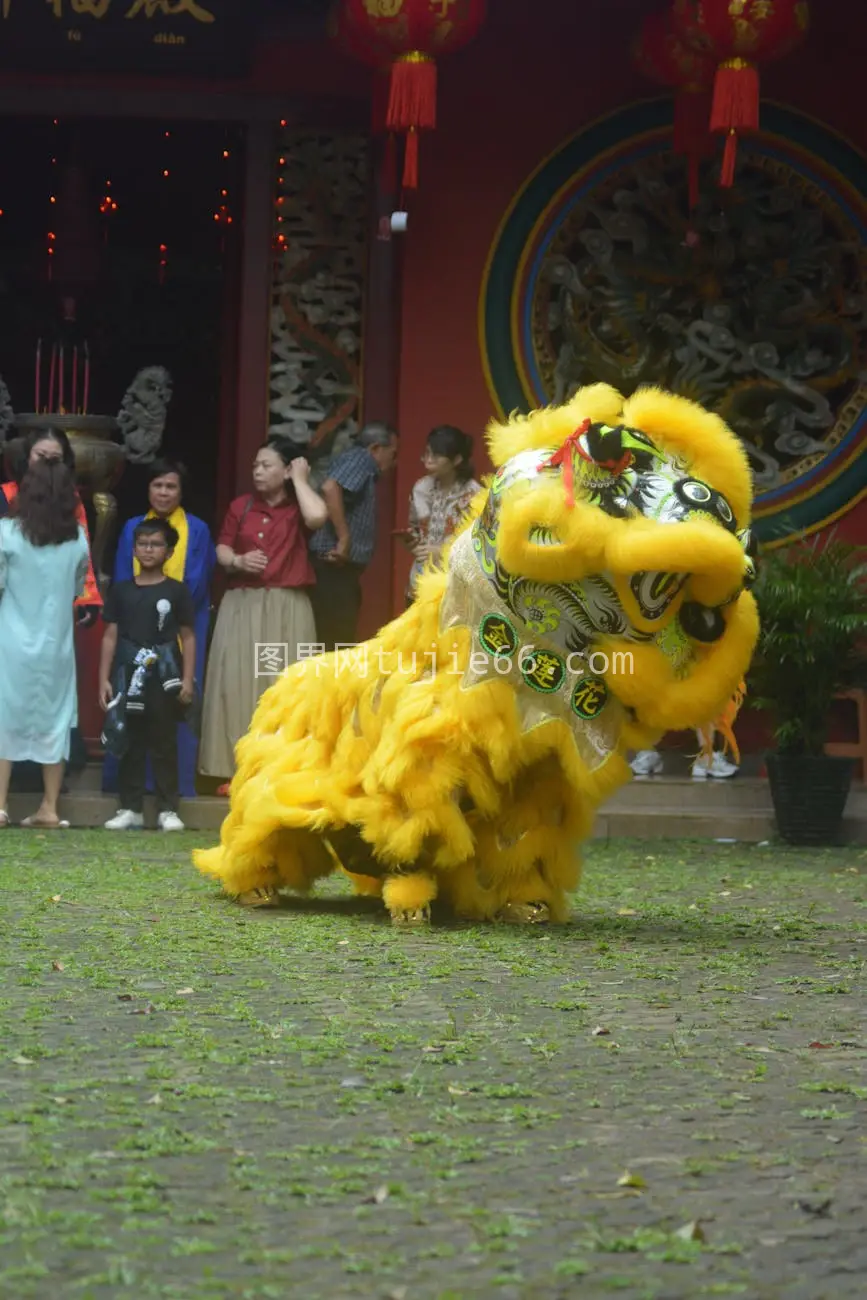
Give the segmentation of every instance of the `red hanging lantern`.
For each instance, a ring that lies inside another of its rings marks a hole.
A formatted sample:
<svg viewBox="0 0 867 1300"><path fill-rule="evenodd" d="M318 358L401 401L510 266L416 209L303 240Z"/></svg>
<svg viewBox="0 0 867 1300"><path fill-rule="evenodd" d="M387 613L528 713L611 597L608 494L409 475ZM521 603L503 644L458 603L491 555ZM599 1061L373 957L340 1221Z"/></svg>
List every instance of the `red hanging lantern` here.
<svg viewBox="0 0 867 1300"><path fill-rule="evenodd" d="M713 57L717 63L710 123L711 131L726 136L720 185L730 187L734 180L738 135L757 131L759 127L759 76L757 63L785 56L805 37L809 24L808 0L674 0L672 16L674 30L693 50Z"/></svg>
<svg viewBox="0 0 867 1300"><path fill-rule="evenodd" d="M674 108L674 152L688 159L690 211L697 205L699 196L699 162L713 153L713 145L709 130L712 89L716 65L713 59L687 45L673 30L671 16L667 11L648 16L643 25L633 50L635 64L646 77L675 91Z"/></svg>
<svg viewBox="0 0 867 1300"><path fill-rule="evenodd" d="M437 57L459 49L476 35L485 18L487 0L341 0L336 26L342 45L371 66L390 68L389 96L386 117L387 130L406 135L403 183L406 189L416 189L418 181L418 131L434 129L436 124Z"/></svg>

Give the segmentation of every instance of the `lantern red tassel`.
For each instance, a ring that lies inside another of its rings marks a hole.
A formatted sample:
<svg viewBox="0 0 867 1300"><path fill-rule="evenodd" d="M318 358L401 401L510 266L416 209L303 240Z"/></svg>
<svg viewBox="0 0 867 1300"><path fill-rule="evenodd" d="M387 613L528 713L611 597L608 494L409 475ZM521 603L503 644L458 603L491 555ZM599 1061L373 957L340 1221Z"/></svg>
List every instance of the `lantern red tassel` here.
<svg viewBox="0 0 867 1300"><path fill-rule="evenodd" d="M406 136L403 179L403 186L405 190L416 190L418 186L419 164L419 136L415 128L410 128Z"/></svg>
<svg viewBox="0 0 867 1300"><path fill-rule="evenodd" d="M397 59L392 68L387 121L388 127L393 130L434 129L436 125L437 70L434 59L418 51L412 51Z"/></svg>
<svg viewBox="0 0 867 1300"><path fill-rule="evenodd" d="M416 190L418 186L419 162L419 129L436 129L437 68L434 59L418 51L412 51L398 58L392 66L387 122L389 129L406 131L403 182L404 190Z"/></svg>
<svg viewBox="0 0 867 1300"><path fill-rule="evenodd" d="M710 125L713 132L726 134L720 183L723 188L730 188L734 182L738 137L738 132L757 132L759 127L759 76L756 66L740 58L735 58L720 64L716 75Z"/></svg>

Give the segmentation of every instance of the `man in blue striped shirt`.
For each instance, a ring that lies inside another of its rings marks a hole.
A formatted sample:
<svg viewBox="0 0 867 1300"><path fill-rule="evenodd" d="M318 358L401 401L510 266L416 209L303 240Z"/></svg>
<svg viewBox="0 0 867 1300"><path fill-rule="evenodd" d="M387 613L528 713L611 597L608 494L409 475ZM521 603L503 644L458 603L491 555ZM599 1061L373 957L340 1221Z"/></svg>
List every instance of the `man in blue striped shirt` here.
<svg viewBox="0 0 867 1300"><path fill-rule="evenodd" d="M331 463L321 493L328 507L329 521L312 536L310 544L311 556L316 575L316 584L311 593L319 643L329 653L337 647L355 644L361 600L361 575L373 556L376 543L376 485L380 475L393 469L397 455L398 434L389 426L379 421L363 426L355 446L335 458Z"/></svg>

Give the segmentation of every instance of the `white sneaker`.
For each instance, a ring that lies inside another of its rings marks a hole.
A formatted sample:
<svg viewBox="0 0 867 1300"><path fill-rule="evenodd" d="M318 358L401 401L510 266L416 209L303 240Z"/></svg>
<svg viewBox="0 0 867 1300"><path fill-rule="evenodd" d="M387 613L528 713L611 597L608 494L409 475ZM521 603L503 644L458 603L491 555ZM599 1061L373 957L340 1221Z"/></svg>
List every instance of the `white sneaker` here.
<svg viewBox="0 0 867 1300"><path fill-rule="evenodd" d="M706 756L700 756L695 762L692 769L692 779L699 780L710 778L721 779L728 779L736 775L739 770L738 766L726 759L722 751L715 751L709 764Z"/></svg>
<svg viewBox="0 0 867 1300"><path fill-rule="evenodd" d="M185 830L185 825L179 817L174 811L164 811L158 815L158 825L160 830L164 832L176 832Z"/></svg>
<svg viewBox="0 0 867 1300"><path fill-rule="evenodd" d="M111 820L106 822L104 828L111 831L122 831L132 829L142 829L144 824L143 815L130 810L120 809Z"/></svg>
<svg viewBox="0 0 867 1300"><path fill-rule="evenodd" d="M633 773L636 777L648 777L662 772L664 765L662 757L656 750L638 751L630 766Z"/></svg>

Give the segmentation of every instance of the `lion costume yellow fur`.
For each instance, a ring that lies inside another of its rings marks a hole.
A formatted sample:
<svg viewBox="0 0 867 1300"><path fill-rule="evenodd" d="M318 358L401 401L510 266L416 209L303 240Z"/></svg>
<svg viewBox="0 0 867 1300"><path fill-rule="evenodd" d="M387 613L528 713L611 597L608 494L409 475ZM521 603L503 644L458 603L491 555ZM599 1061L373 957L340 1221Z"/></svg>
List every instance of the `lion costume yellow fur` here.
<svg viewBox="0 0 867 1300"><path fill-rule="evenodd" d="M564 920L580 875L578 844L589 834L598 805L630 777L626 752L651 746L668 730L705 726L726 713L748 667L759 629L748 549L752 480L742 445L719 418L686 400L649 387L627 400L609 386L583 389L564 407L544 409L488 429L489 452L496 471L442 560L421 577L416 603L362 647L298 662L262 697L247 736L241 742L220 847L193 855L198 868L242 901L274 902L279 888L306 893L317 879L343 867L362 893L379 893L396 922L424 921L436 896L459 917L515 921Z"/></svg>

